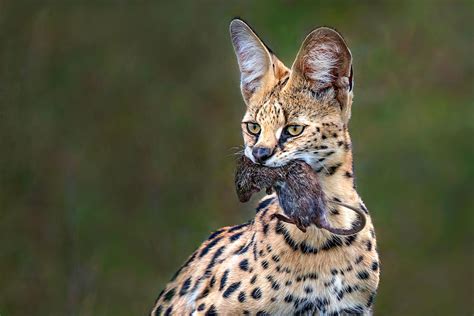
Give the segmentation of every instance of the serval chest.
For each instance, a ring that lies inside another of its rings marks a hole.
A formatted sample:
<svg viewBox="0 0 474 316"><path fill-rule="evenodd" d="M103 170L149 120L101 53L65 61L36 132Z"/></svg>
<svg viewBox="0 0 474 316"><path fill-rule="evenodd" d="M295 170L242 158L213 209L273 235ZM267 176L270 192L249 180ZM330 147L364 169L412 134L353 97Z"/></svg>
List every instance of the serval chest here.
<svg viewBox="0 0 474 316"><path fill-rule="evenodd" d="M305 315L322 314L326 315L369 314L378 282L379 266L371 222L357 235L342 237L323 233L315 229L304 234L288 225L274 218L273 214L281 212L277 200L273 195L261 202L255 219L247 224L224 228L213 233L205 243L194 253L178 273L175 279L169 283L157 301L153 315L168 314L219 315Z"/></svg>

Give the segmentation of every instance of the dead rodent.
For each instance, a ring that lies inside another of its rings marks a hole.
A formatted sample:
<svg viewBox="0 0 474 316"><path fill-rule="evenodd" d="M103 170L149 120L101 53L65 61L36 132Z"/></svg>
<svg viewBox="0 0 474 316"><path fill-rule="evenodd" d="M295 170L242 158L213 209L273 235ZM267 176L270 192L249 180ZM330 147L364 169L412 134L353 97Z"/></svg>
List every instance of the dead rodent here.
<svg viewBox="0 0 474 316"><path fill-rule="evenodd" d="M366 218L362 211L349 205L340 202L332 201L327 201L324 193L320 186L317 173L309 165L302 161L296 160L290 162L284 166L275 168L271 168L255 164L244 155L238 159L235 181L237 194L241 202L247 202L253 194L258 192L263 189L270 191L273 189L276 191L279 201L285 215L279 214L274 215L281 220L296 225L301 231L306 232L306 228L313 224L320 228L325 229L332 233L339 235L349 235L356 234L364 228L366 223ZM326 204L327 202L337 204L350 209L358 214L359 220L352 228L346 229L332 227L327 220L328 209Z"/></svg>

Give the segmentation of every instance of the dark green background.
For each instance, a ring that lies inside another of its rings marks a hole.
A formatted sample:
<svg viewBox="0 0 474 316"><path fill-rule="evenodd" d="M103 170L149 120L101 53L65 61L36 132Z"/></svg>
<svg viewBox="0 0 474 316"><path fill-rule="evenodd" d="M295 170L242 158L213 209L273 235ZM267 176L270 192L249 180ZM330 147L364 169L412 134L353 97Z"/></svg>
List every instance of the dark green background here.
<svg viewBox="0 0 474 316"><path fill-rule="evenodd" d="M242 143L239 123L244 110L238 86L238 70L228 35L228 23L233 16L245 17L286 64L290 65L304 36L315 26L330 25L342 31L353 53L356 85L351 125L358 190L367 204L375 221L382 263L381 283L375 309L378 315L473 315L473 139L474 133L473 74L473 1L248 1L57 1L0 1L0 315L146 315L162 287L176 269L213 229L250 219L256 201L242 206L236 199L233 186L234 154Z"/></svg>

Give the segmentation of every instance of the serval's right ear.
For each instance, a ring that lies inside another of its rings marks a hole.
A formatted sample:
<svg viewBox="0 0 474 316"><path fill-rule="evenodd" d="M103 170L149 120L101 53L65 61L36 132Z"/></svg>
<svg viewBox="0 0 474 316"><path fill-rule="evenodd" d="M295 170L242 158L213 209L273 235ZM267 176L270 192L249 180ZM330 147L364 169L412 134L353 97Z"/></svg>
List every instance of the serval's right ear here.
<svg viewBox="0 0 474 316"><path fill-rule="evenodd" d="M265 45L246 23L239 19L233 19L230 24L230 33L232 42L238 62L241 74L241 89L244 100L248 105L251 98L256 95L260 94L277 81L283 74L289 71L269 50Z"/></svg>

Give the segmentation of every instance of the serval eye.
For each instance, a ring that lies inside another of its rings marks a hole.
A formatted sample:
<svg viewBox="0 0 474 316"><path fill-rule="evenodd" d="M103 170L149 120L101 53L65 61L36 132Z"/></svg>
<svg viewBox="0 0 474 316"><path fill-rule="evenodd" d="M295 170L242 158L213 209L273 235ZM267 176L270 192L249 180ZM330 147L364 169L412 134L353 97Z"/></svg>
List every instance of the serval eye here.
<svg viewBox="0 0 474 316"><path fill-rule="evenodd" d="M247 129L250 134L257 135L260 133L261 129L260 125L256 123L249 122L245 125L247 125Z"/></svg>
<svg viewBox="0 0 474 316"><path fill-rule="evenodd" d="M290 125L286 127L286 131L288 135L292 136L296 136L300 135L303 131L304 130L304 126L300 125Z"/></svg>

